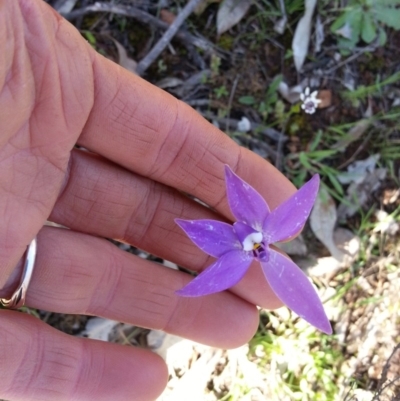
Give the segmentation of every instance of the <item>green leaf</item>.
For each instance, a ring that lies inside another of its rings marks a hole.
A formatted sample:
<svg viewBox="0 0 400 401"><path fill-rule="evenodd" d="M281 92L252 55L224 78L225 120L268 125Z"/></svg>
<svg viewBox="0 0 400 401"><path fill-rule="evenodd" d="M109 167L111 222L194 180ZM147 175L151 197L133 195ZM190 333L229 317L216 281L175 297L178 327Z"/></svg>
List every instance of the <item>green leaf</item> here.
<svg viewBox="0 0 400 401"><path fill-rule="evenodd" d="M281 82L282 82L283 76L284 75L280 74L276 76L271 83L268 88L266 96L267 98L273 94L275 94Z"/></svg>
<svg viewBox="0 0 400 401"><path fill-rule="evenodd" d="M327 175L334 188L335 188L339 195L343 195L344 193L342 186L337 179L334 174L331 173L333 172L327 171Z"/></svg>
<svg viewBox="0 0 400 401"><path fill-rule="evenodd" d="M299 155L299 160L302 165L307 169L312 170L312 167L308 160L308 159L305 153L304 152L300 152Z"/></svg>
<svg viewBox="0 0 400 401"><path fill-rule="evenodd" d="M251 106L252 105L256 102L254 96L250 96L251 95L247 96L241 96L238 100L239 103L245 105Z"/></svg>
<svg viewBox="0 0 400 401"><path fill-rule="evenodd" d="M371 13L366 13L363 15L363 19L361 31L361 37L363 41L367 43L371 43L376 37L377 34L375 25L370 14Z"/></svg>
<svg viewBox="0 0 400 401"><path fill-rule="evenodd" d="M96 39L92 32L88 31L89 30L85 30L81 32L86 38L91 45L94 46L96 43Z"/></svg>
<svg viewBox="0 0 400 401"><path fill-rule="evenodd" d="M331 31L334 32L346 24L348 17L348 12L349 11L345 12L335 20L331 26Z"/></svg>
<svg viewBox="0 0 400 401"><path fill-rule="evenodd" d="M400 0L379 0L379 2L378 6L400 6ZM375 0L370 0L371 4L372 2L371 6L376 6L374 5L378 2Z"/></svg>
<svg viewBox="0 0 400 401"><path fill-rule="evenodd" d="M317 147L320 142L322 138L322 134L323 134L322 130L318 130L318 131L310 146L310 150L311 152L316 151Z"/></svg>
<svg viewBox="0 0 400 401"><path fill-rule="evenodd" d="M387 40L387 35L385 29L381 27L379 30L379 44L380 46L384 46L386 44Z"/></svg>
<svg viewBox="0 0 400 401"><path fill-rule="evenodd" d="M397 30L400 30L400 9L389 7L376 6L374 9L375 14L377 19L384 24Z"/></svg>

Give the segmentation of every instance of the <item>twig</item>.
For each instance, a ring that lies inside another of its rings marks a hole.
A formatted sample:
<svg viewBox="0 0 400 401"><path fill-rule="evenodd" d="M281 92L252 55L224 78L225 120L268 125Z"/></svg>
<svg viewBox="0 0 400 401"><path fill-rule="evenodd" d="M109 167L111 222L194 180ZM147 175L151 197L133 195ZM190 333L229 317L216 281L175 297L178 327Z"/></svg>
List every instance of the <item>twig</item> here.
<svg viewBox="0 0 400 401"><path fill-rule="evenodd" d="M282 129L281 134L279 137L277 144L277 153L275 161L275 167L280 171L282 171L282 165L283 147L284 141L281 139L284 138L284 134L282 134L286 131L287 127L289 121L287 119L286 121L283 128Z"/></svg>
<svg viewBox="0 0 400 401"><path fill-rule="evenodd" d="M379 399L378 397L381 395L384 389L393 384L400 379L400 377L396 377L395 379L391 380L387 378L389 371L391 363L391 360L399 349L400 349L400 344L397 344L394 348L391 354L387 360L382 370L381 377L378 383L377 388L377 392L374 396L373 401L375 400L378 401Z"/></svg>
<svg viewBox="0 0 400 401"><path fill-rule="evenodd" d="M229 133L230 125L230 115L233 99L234 95L236 91L237 86L240 76L241 75L237 75L235 78L235 79L232 86L231 91L228 102L227 114L227 118L228 120L226 129Z"/></svg>
<svg viewBox="0 0 400 401"><path fill-rule="evenodd" d="M372 46L367 46L363 48L358 52L350 56L346 59L336 65L325 71L324 70L324 74L329 74L335 71L345 65L353 61L366 52L368 52L376 49Z"/></svg>
<svg viewBox="0 0 400 401"><path fill-rule="evenodd" d="M256 123L251 121L251 125L254 132L264 135L275 141L279 141L284 142L287 140L287 136L276 130L272 128L266 127L261 124ZM204 112L200 112L204 117L210 120L214 120L226 127L228 122L237 125L240 120L229 118L231 119L224 118L220 118L210 112L206 111ZM193 106L192 102L186 102L189 104Z"/></svg>
<svg viewBox="0 0 400 401"><path fill-rule="evenodd" d="M371 131L364 139L357 149L348 160L347 160L337 167L338 170L341 170L346 167L354 161L360 152L364 149L366 145L369 141L372 135Z"/></svg>
<svg viewBox="0 0 400 401"><path fill-rule="evenodd" d="M72 20L90 13L97 13L101 12L106 13L111 13L119 15L122 15L133 18L145 24L147 24L163 30L166 30L171 26L166 23L146 12L137 8L130 6L123 6L97 2L93 5L69 12L70 13L62 13L63 17L69 20ZM204 38L195 36L187 32L182 31L178 31L175 36L178 39L184 43L198 47L208 53L214 52L217 48Z"/></svg>
<svg viewBox="0 0 400 401"><path fill-rule="evenodd" d="M136 72L139 76L143 74L147 69L156 59L160 54L167 46L178 31L181 26L188 17L202 0L190 0L183 9L178 15L174 21L149 53L138 63L137 67Z"/></svg>

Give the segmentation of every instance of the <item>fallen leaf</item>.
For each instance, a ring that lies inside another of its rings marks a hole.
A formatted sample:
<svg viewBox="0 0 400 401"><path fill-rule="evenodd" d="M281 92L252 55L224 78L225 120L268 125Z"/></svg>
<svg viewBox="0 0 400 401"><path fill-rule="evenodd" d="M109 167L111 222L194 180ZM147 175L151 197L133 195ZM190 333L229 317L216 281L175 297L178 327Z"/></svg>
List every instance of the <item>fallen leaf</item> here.
<svg viewBox="0 0 400 401"><path fill-rule="evenodd" d="M325 188L321 187L313 209L310 216L310 226L315 235L328 249L333 257L339 261L342 261L344 257L343 252L338 249L334 241L333 235L337 219L337 214L335 202L331 196Z"/></svg>
<svg viewBox="0 0 400 401"><path fill-rule="evenodd" d="M336 177L340 183L345 184L356 183L360 183L364 181L367 175L375 170L376 164L380 157L379 153L374 155L372 155L366 159L357 161L349 165L347 169L348 171L344 173L338 174Z"/></svg>
<svg viewBox="0 0 400 401"><path fill-rule="evenodd" d="M318 103L318 108L320 109L329 107L332 103L332 94L331 90L319 90L317 96L317 97L320 101L319 105Z"/></svg>
<svg viewBox="0 0 400 401"><path fill-rule="evenodd" d="M166 89L173 88L177 87L183 84L184 81L181 79L174 77L166 77L155 83L156 86L162 89Z"/></svg>
<svg viewBox="0 0 400 401"><path fill-rule="evenodd" d="M300 94L303 93L304 88L302 84L297 85L293 87L289 87L284 81L279 82L278 90L279 94L286 100L290 103L293 104L299 101L300 99Z"/></svg>
<svg viewBox="0 0 400 401"><path fill-rule="evenodd" d="M336 149L345 150L349 144L359 139L366 131L369 127L371 123L372 122L368 119L363 119L359 121L350 129L350 130L347 135L346 135L337 141L331 148Z"/></svg>
<svg viewBox="0 0 400 401"><path fill-rule="evenodd" d="M124 68L136 74L136 72L137 62L128 56L126 50L123 45L113 38L112 39L118 51L118 64Z"/></svg>
<svg viewBox="0 0 400 401"><path fill-rule="evenodd" d="M361 242L359 237L351 231L341 227L339 227L334 230L333 238L335 245L345 256L342 262L347 265L353 263L358 257L361 246Z"/></svg>
<svg viewBox="0 0 400 401"><path fill-rule="evenodd" d="M338 220L343 221L347 219L345 218L351 217L366 204L371 197L371 194L379 188L382 182L386 177L388 171L384 168L379 168L367 174L364 180L360 183L354 183L350 184L347 190L347 194L343 202L338 206Z"/></svg>
<svg viewBox="0 0 400 401"><path fill-rule="evenodd" d="M249 9L252 3L252 0L223 0L219 7L217 15L217 34L220 35L228 30L239 22L245 15Z"/></svg>
<svg viewBox="0 0 400 401"><path fill-rule="evenodd" d="M397 234L400 230L400 223L396 221L394 217L383 210L380 210L374 213L377 220L377 223L372 232L386 234L393 236Z"/></svg>
<svg viewBox="0 0 400 401"><path fill-rule="evenodd" d="M315 30L315 38L316 36L315 43L315 52L318 53L321 51L321 46L324 41L325 37L324 32L324 27L321 21L321 19L319 15L318 15L316 19Z"/></svg>
<svg viewBox="0 0 400 401"><path fill-rule="evenodd" d="M66 14L72 11L78 1L79 0L57 0L53 5L53 7L57 12L61 14L65 13Z"/></svg>
<svg viewBox="0 0 400 401"><path fill-rule="evenodd" d="M169 25L170 25L175 21L176 17L177 16L173 13L166 9L162 9L160 12L160 19Z"/></svg>
<svg viewBox="0 0 400 401"><path fill-rule="evenodd" d="M390 189L388 188L384 190L383 195L383 204L385 205L394 204L400 197L400 188L396 189Z"/></svg>
<svg viewBox="0 0 400 401"><path fill-rule="evenodd" d="M119 322L101 318L96 317L88 320L85 330L79 335L92 339L104 341L108 341L109 337L113 330L115 326L119 324Z"/></svg>
<svg viewBox="0 0 400 401"><path fill-rule="evenodd" d="M302 67L308 52L309 45L311 32L311 26L312 18L316 4L316 0L305 0L305 12L303 16L298 23L295 31L292 43L292 47L295 66L297 71L300 71Z"/></svg>
<svg viewBox="0 0 400 401"><path fill-rule="evenodd" d="M274 25L274 31L281 35L284 33L286 27L287 21L287 16L285 15L277 21L276 22Z"/></svg>

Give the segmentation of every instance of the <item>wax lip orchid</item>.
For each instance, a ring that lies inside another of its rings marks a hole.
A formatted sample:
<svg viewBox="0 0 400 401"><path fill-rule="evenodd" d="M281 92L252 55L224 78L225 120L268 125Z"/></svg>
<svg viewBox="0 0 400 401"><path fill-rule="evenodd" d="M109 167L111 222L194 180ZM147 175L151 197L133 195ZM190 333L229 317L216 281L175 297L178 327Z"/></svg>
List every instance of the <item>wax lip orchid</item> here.
<svg viewBox="0 0 400 401"><path fill-rule="evenodd" d="M225 165L225 174L228 203L236 221L233 225L213 220L187 220L175 219L177 223L197 246L206 253L218 259L176 294L183 296L192 297L207 295L225 290L235 285L241 280L253 260L258 261L269 285L280 300L301 317L320 330L328 334L333 332L317 293L307 277L295 263L269 246L274 243L290 239L299 232L309 216L317 195L319 186L319 176L315 175L292 196L271 212L263 197L253 188L235 174L229 167Z"/></svg>

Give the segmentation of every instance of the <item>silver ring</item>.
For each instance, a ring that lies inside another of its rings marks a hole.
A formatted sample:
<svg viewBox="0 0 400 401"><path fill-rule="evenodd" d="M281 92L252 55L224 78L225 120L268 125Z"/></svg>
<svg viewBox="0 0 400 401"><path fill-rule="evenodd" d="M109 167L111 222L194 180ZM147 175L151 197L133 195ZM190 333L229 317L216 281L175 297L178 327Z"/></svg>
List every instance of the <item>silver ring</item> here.
<svg viewBox="0 0 400 401"><path fill-rule="evenodd" d="M9 299L4 298L0 298L0 305L7 309L16 309L24 306L27 291L32 275L34 268L36 256L37 248L37 242L35 237L29 245L25 253L26 257L24 267L22 274L20 283L17 289Z"/></svg>

